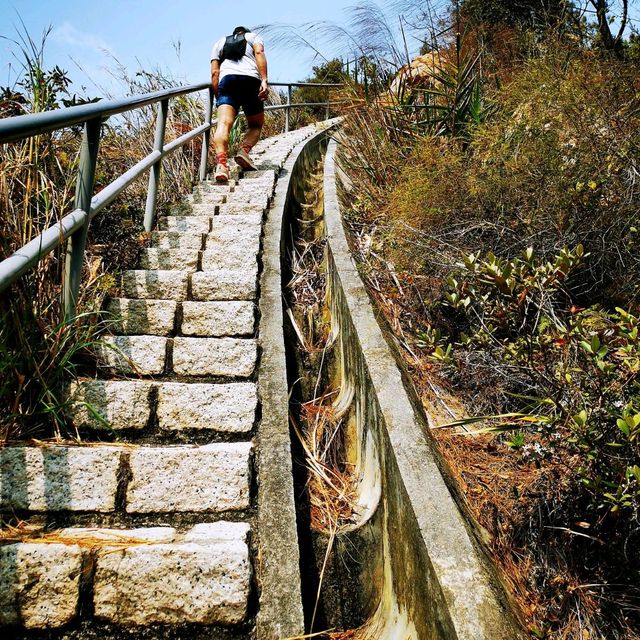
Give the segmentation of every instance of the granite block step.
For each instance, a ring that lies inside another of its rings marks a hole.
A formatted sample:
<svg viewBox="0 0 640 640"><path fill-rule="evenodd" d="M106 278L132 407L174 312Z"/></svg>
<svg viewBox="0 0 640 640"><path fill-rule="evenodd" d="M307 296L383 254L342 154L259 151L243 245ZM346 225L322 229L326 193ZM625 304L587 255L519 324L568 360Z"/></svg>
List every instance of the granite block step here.
<svg viewBox="0 0 640 640"><path fill-rule="evenodd" d="M173 231L155 231L150 234L151 246L155 248L170 249L191 249L198 250L202 248L203 242L203 234L197 233L192 234Z"/></svg>
<svg viewBox="0 0 640 640"><path fill-rule="evenodd" d="M128 513L216 512L245 510L249 504L251 442L211 444L202 446L123 446L92 444L81 446L52 445L40 446L9 446L0 450L0 510L10 512L17 510L33 512L89 512L108 513L116 510L119 494Z"/></svg>
<svg viewBox="0 0 640 640"><path fill-rule="evenodd" d="M127 298L146 299L183 300L187 298L189 278L189 273L175 270L131 270L123 272L122 281L123 296Z"/></svg>
<svg viewBox="0 0 640 640"><path fill-rule="evenodd" d="M248 336L253 335L255 322L255 307L252 302L244 301L212 301L208 302L184 302L182 306L183 315L180 333L189 336L217 337L228 336Z"/></svg>
<svg viewBox="0 0 640 640"><path fill-rule="evenodd" d="M223 270L195 272L192 276L192 299L199 301L230 300L255 300L257 293L257 285L258 265L256 261L253 265L244 265L242 269L234 270Z"/></svg>
<svg viewBox="0 0 640 640"><path fill-rule="evenodd" d="M179 376L206 376L242 378L246 378L252 375L255 369L257 361L257 342L253 339L227 338L202 338L176 337L173 346L173 371Z"/></svg>
<svg viewBox="0 0 640 640"><path fill-rule="evenodd" d="M176 249L154 248L147 248L142 250L141 254L140 267L145 270L167 270L190 271L196 271L198 266L199 254L199 249L188 249L182 248Z"/></svg>
<svg viewBox="0 0 640 640"><path fill-rule="evenodd" d="M107 313L106 318L110 331L117 334L125 334L129 335L144 334L163 336L171 334L174 329L176 312L178 303L173 300L133 299L129 298L115 298L108 301L105 308Z"/></svg>
<svg viewBox="0 0 640 640"><path fill-rule="evenodd" d="M178 231L188 233L208 233L211 225L211 219L214 214L212 211L210 215L200 216L173 216L160 218L158 222L158 228L162 231Z"/></svg>
<svg viewBox="0 0 640 640"><path fill-rule="evenodd" d="M158 336L139 335L137 336L106 336L101 339L97 348L97 357L99 366L108 370L112 373L131 375L161 375L165 369L167 344L167 338Z"/></svg>
<svg viewBox="0 0 640 640"><path fill-rule="evenodd" d="M144 626L156 624L238 625L246 620L251 579L248 543L249 524L221 521L201 523L182 533L168 526L132 529L70 528L51 533L41 532L24 541L0 544L0 625L53 630L74 621L80 608L81 580L84 580L84 595L92 600L95 617L114 624ZM84 571L89 564L96 566L93 572Z"/></svg>
<svg viewBox="0 0 640 640"><path fill-rule="evenodd" d="M100 380L90 379L73 382L66 388L65 397L67 403L66 414L72 425L79 429L90 428L114 430L141 429L145 428L149 421L151 412L150 401L150 394L153 386L151 382L130 380Z"/></svg>
<svg viewBox="0 0 640 640"><path fill-rule="evenodd" d="M249 505L250 469L251 442L212 444L201 446L143 447L131 448L128 452L128 464L131 476L126 493L126 512L132 513L215 512L245 510Z"/></svg>
<svg viewBox="0 0 640 640"><path fill-rule="evenodd" d="M258 403L256 383L244 382L224 384L184 383L163 382L157 385L157 413L158 427L164 431L213 430L226 433L248 433L253 429Z"/></svg>
<svg viewBox="0 0 640 640"><path fill-rule="evenodd" d="M260 238L257 236L252 237L248 236L239 236L234 239L230 240L223 238L214 238L206 243L207 248L202 253L202 271L235 270L241 270L252 266L256 263L260 248Z"/></svg>

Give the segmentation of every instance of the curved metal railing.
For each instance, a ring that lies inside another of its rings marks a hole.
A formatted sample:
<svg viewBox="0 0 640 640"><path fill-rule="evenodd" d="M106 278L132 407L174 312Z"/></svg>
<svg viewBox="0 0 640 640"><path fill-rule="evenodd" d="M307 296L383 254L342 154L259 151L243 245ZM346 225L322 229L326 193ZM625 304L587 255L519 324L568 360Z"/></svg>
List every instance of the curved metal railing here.
<svg viewBox="0 0 640 640"><path fill-rule="evenodd" d="M0 263L0 293L4 290L63 242L67 242L63 291L63 307L66 319L75 315L89 224L92 219L145 171L150 170L144 224L145 230L150 231L154 225L157 195L163 158L198 136L203 136L199 173L200 180L205 179L211 128L217 123L213 118L213 91L210 82L168 89L138 96L102 101L34 114L28 114L0 120L0 145L75 125L84 125L73 211ZM116 179L97 194L93 195L95 172L98 155L102 121L112 115L159 103L153 151ZM164 143L169 99L205 90L207 91L203 124L191 130L167 144ZM331 102L315 103L295 103L291 101L293 87L336 88L341 85L322 83L272 83L271 86L287 86L287 104L265 107L266 111L285 110L285 131L289 131L289 116L291 108L325 106L328 113Z"/></svg>

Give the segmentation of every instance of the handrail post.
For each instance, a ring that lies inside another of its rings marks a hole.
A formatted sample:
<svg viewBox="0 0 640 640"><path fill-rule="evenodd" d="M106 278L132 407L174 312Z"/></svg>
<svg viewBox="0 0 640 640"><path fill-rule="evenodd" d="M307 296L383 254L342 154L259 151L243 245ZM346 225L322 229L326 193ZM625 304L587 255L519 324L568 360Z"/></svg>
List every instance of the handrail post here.
<svg viewBox="0 0 640 640"><path fill-rule="evenodd" d="M144 229L148 232L152 230L154 223L158 189L159 185L162 163L162 158L154 163L150 172L148 190L145 209L144 224ZM164 141L168 108L168 99L163 99L160 103L156 123L154 143L154 151L158 151L162 152L164 145Z"/></svg>
<svg viewBox="0 0 640 640"><path fill-rule="evenodd" d="M199 176L200 181L204 181L206 177L206 173L209 147L210 142L211 128L208 128L203 135ZM212 118L214 97L213 92L213 87L210 85L207 96L205 99L205 123L211 125Z"/></svg>
<svg viewBox="0 0 640 640"><path fill-rule="evenodd" d="M79 294L89 222L90 213L101 128L101 117L85 122L81 148L75 196L75 209L81 209L86 212L86 219L82 227L72 234L67 243L63 289L63 303L64 317L66 321L72 320L75 315Z"/></svg>
<svg viewBox="0 0 640 640"><path fill-rule="evenodd" d="M285 111L285 133L289 132L290 126L290 115L292 95L292 88L291 84L287 84L287 105Z"/></svg>
<svg viewBox="0 0 640 640"><path fill-rule="evenodd" d="M330 115L330 100L328 99L326 103L325 116L325 120L328 120Z"/></svg>

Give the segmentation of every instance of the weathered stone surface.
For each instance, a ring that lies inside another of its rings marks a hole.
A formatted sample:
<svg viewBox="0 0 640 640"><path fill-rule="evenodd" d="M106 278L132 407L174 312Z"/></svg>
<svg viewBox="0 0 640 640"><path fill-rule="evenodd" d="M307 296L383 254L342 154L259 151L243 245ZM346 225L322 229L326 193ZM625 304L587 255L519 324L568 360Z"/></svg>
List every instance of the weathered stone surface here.
<svg viewBox="0 0 640 640"><path fill-rule="evenodd" d="M117 474L120 462L121 449L117 447L103 446L86 447L46 446L42 447L6 447L0 451L0 508L7 510L13 509L35 511L85 511L108 512L114 509L118 483Z"/></svg>
<svg viewBox="0 0 640 640"><path fill-rule="evenodd" d="M251 574L247 544L239 539L202 544L194 543L134 546L100 551L97 557L94 594L95 616L114 623L144 625L155 623L172 624L196 623L205 624L239 624L246 618Z"/></svg>
<svg viewBox="0 0 640 640"><path fill-rule="evenodd" d="M182 300L187 298L189 273L185 272L169 270L132 270L123 272L123 287L124 295L128 298L159 299Z"/></svg>
<svg viewBox="0 0 640 640"><path fill-rule="evenodd" d="M177 306L177 302L172 300L158 300L123 298L110 299L106 306L107 313L112 315L107 317L110 329L113 333L124 334L138 334L169 335L174 330L174 323Z"/></svg>
<svg viewBox="0 0 640 640"><path fill-rule="evenodd" d="M154 527L131 529L117 529L72 527L60 530L57 534L58 538L65 541L80 541L86 546L103 546L107 543L132 544L169 543L175 541L177 534L175 529L171 527Z"/></svg>
<svg viewBox="0 0 640 640"><path fill-rule="evenodd" d="M178 249L148 248L142 251L140 267L144 269L170 269L182 271L193 271L197 270L199 250L190 250L182 248Z"/></svg>
<svg viewBox="0 0 640 640"><path fill-rule="evenodd" d="M237 238L249 238L251 239L260 238L261 234L261 221L252 216L237 215L239 216L217 217L214 221L211 232L206 237L206 248L214 243L221 242L231 243ZM256 223L251 222L255 219Z"/></svg>
<svg viewBox="0 0 640 640"><path fill-rule="evenodd" d="M158 386L158 397L157 416L160 429L167 430L211 429L222 432L243 433L251 431L254 423L257 405L257 392L255 383L209 384L199 384L163 383Z"/></svg>
<svg viewBox="0 0 640 640"><path fill-rule="evenodd" d="M185 335L198 336L245 336L252 335L254 331L255 314L254 303L246 301L214 301L210 302L183 302L183 317L181 329L181 333Z"/></svg>
<svg viewBox="0 0 640 640"><path fill-rule="evenodd" d="M204 542L225 541L240 540L246 542L250 531L250 526L246 523L236 522L219 521L211 523L201 523L196 525L184 535L183 542Z"/></svg>
<svg viewBox="0 0 640 640"><path fill-rule="evenodd" d="M177 447L142 447L130 451L130 466L132 478L128 488L126 510L131 513L202 512L246 509L249 505L249 463L251 442L228 444L213 444L200 447L181 446Z"/></svg>
<svg viewBox="0 0 640 640"><path fill-rule="evenodd" d="M158 225L160 230L173 231L179 231L191 233L208 233L210 226L210 220L213 215L213 211L210 216L172 216L161 218Z"/></svg>
<svg viewBox="0 0 640 640"><path fill-rule="evenodd" d="M203 234L197 233L186 233L171 231L155 231L151 233L151 243L153 247L168 249L194 249L198 250L202 248Z"/></svg>
<svg viewBox="0 0 640 640"><path fill-rule="evenodd" d="M257 279L258 267L257 263L241 270L228 270L195 272L192 277L192 296L194 300L206 301L211 300L255 300L257 289Z"/></svg>
<svg viewBox="0 0 640 640"><path fill-rule="evenodd" d="M211 205L220 204L225 201L227 196L230 191L230 187L225 185L221 185L220 187L212 190L207 193L200 202L190 202L193 208L200 204L205 205Z"/></svg>
<svg viewBox="0 0 640 640"><path fill-rule="evenodd" d="M233 241L218 240L214 242L207 242L207 248L202 254L202 265L203 271L214 271L222 269L227 270L240 270L255 263L260 249L260 238L256 237L239 236Z"/></svg>
<svg viewBox="0 0 640 640"><path fill-rule="evenodd" d="M229 203L250 203L260 205L266 207L273 190L271 186L266 185L264 182L252 181L243 181L240 186L229 199Z"/></svg>
<svg viewBox="0 0 640 640"><path fill-rule="evenodd" d="M176 374L187 376L212 376L249 377L254 371L257 358L257 344L255 340L247 339L223 338L193 338L177 337L174 342L173 361L173 369Z"/></svg>
<svg viewBox="0 0 640 640"><path fill-rule="evenodd" d="M250 235L249 231L252 230L258 235L260 235L263 223L262 214L258 213L249 213L245 214L239 214L231 216L217 216L213 219L210 234L213 238L221 233L223 238L225 229L236 229L240 232L246 231Z"/></svg>
<svg viewBox="0 0 640 640"><path fill-rule="evenodd" d="M212 216L217 214L219 206L227 200L227 195L213 192L204 196L200 202L196 203L194 202L191 206L191 215L200 216L205 216L207 215Z"/></svg>
<svg viewBox="0 0 640 640"><path fill-rule="evenodd" d="M227 215L249 215L249 214L262 216L266 207L259 203L237 202L229 202L223 205L220 205L220 210L219 214L221 218Z"/></svg>
<svg viewBox="0 0 640 640"><path fill-rule="evenodd" d="M62 626L72 620L76 615L79 596L79 587L82 565L82 550L76 545L52 544L19 543L0 546L0 626L21 624L28 628L53 628Z"/></svg>
<svg viewBox="0 0 640 640"><path fill-rule="evenodd" d="M163 373L165 367L167 338L162 337L141 335L139 336L107 336L102 339L99 350L99 361L107 368L115 372L126 374L155 375Z"/></svg>
<svg viewBox="0 0 640 640"><path fill-rule="evenodd" d="M216 183L200 183L194 190L194 192L186 197L186 201L192 204L203 203L207 202L209 198L213 198L215 200L220 195L226 196L234 191L235 185L233 180L226 184ZM200 188L202 184L207 185L203 188Z"/></svg>
<svg viewBox="0 0 640 640"><path fill-rule="evenodd" d="M66 413L76 427L104 428L117 430L126 429L141 429L146 426L150 415L149 394L152 387L149 383L141 381L121 381L85 380L70 384L67 390L67 398L71 401Z"/></svg>
<svg viewBox="0 0 640 640"><path fill-rule="evenodd" d="M273 186L275 182L276 176L275 170L271 169L262 169L257 171L246 173L244 177L248 179L257 183L264 183Z"/></svg>

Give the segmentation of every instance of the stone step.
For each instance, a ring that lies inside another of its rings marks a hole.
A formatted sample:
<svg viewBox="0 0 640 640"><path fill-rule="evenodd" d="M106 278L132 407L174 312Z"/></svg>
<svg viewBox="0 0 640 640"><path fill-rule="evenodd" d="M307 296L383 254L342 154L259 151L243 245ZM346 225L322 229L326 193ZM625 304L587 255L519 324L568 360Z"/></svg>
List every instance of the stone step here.
<svg viewBox="0 0 640 640"><path fill-rule="evenodd" d="M243 269L233 270L224 270L196 272L192 276L192 299L198 301L231 300L255 300L257 293L257 285L258 265L256 261L253 265L244 265Z"/></svg>
<svg viewBox="0 0 640 640"><path fill-rule="evenodd" d="M175 270L131 270L123 272L122 279L122 286L124 297L128 298L149 299L182 300L187 298L189 278L189 273Z"/></svg>
<svg viewBox="0 0 640 640"><path fill-rule="evenodd" d="M140 268L146 270L154 270L171 269L181 271L196 271L198 267L199 255L199 250L195 249L184 249L146 248L141 251Z"/></svg>
<svg viewBox="0 0 640 640"><path fill-rule="evenodd" d="M248 336L253 335L255 322L255 307L252 302L244 301L211 301L209 302L184 302L182 306L183 314L180 334L190 336L208 336L212 337L231 336Z"/></svg>
<svg viewBox="0 0 640 640"><path fill-rule="evenodd" d="M266 205L264 206L260 203L234 202L230 202L220 206L219 217L234 215L242 215L246 214L259 215L261 218L266 209Z"/></svg>
<svg viewBox="0 0 640 640"><path fill-rule="evenodd" d="M85 581L83 589L92 602L95 616L108 622L123 625L178 624L236 625L246 621L251 578L248 543L249 527L246 523L216 522L199 524L183 534L170 527L143 528L130 530L70 528L30 540L0 545L0 625L33 628L58 628L74 620L80 608L81 579ZM94 572L85 571L91 563L96 567Z"/></svg>
<svg viewBox="0 0 640 640"><path fill-rule="evenodd" d="M257 361L257 342L253 339L221 338L201 338L175 337L173 348L173 369L176 374L182 376L217 376L247 378L253 374Z"/></svg>
<svg viewBox="0 0 640 640"><path fill-rule="evenodd" d="M0 450L0 509L4 511L57 512L92 512L107 513L116 511L118 495L127 513L217 512L245 510L249 504L251 442L188 446L122 446L108 445L19 447L10 446Z"/></svg>
<svg viewBox="0 0 640 640"><path fill-rule="evenodd" d="M185 199L184 204L188 206L189 210L193 211L199 207L209 207L213 209L215 205L219 205L225 202L231 193L231 188L227 187L225 190L219 189L213 190L206 193L198 194L198 199L191 197ZM186 213L183 215L190 215L190 213Z"/></svg>
<svg viewBox="0 0 640 640"><path fill-rule="evenodd" d="M214 216L213 211L210 215L202 216L179 216L161 217L158 222L158 228L162 231L177 231L189 233L208 233L211 225L211 218Z"/></svg>
<svg viewBox="0 0 640 640"><path fill-rule="evenodd" d="M108 301L105 309L107 313L106 320L112 333L133 335L138 334L148 334L160 336L170 335L174 331L176 314L178 302L171 300L136 299L124 298L115 298Z"/></svg>
<svg viewBox="0 0 640 640"><path fill-rule="evenodd" d="M148 425L151 413L150 403L151 383L144 381L91 380L74 381L65 389L65 398L66 402L65 413L72 425L79 429L86 428L108 429L112 430L143 429Z"/></svg>
<svg viewBox="0 0 640 640"><path fill-rule="evenodd" d="M275 183L276 177L276 172L272 169L267 169L265 170L261 170L250 172L245 175L245 179L251 180L252 181L270 183L272 187Z"/></svg>
<svg viewBox="0 0 640 640"><path fill-rule="evenodd" d="M130 375L160 375L164 373L166 364L167 338L158 336L142 335L132 336L104 336L99 342L96 349L96 354L99 367L106 369L111 373Z"/></svg>
<svg viewBox="0 0 640 640"><path fill-rule="evenodd" d="M251 442L212 444L196 447L183 446L163 447L140 447L130 449L128 453L131 478L126 491L126 512L131 513L214 512L246 509L249 505L250 467Z"/></svg>
<svg viewBox="0 0 640 640"><path fill-rule="evenodd" d="M217 215L221 206L228 201L227 196L208 195L203 197L203 201L199 203L194 203L191 207L191 211L189 215L196 216L210 216ZM217 200L217 202L212 202L212 200Z"/></svg>
<svg viewBox="0 0 640 640"><path fill-rule="evenodd" d="M202 253L202 271L229 270L239 270L252 265L257 261L257 257L260 250L260 236L239 235L233 240L220 235L207 242L206 249Z"/></svg>
<svg viewBox="0 0 640 640"><path fill-rule="evenodd" d="M214 234L220 230L231 228L240 230L247 229L251 229L259 233L261 232L263 220L262 213L256 211L251 213L241 214L237 214L230 216L218 215L212 219L210 234Z"/></svg>
<svg viewBox="0 0 640 640"><path fill-rule="evenodd" d="M242 382L225 384L181 383L164 382L158 385L157 412L158 425L160 429L168 431L182 431L207 429L229 433L248 433L253 429L258 403L256 383L250 382Z"/></svg>
<svg viewBox="0 0 640 640"><path fill-rule="evenodd" d="M211 196L215 197L219 194L225 195L227 196L234 191L236 182L232 179L228 184L205 182L206 186L203 190L196 186L193 191L193 193L186 196L185 201L190 204L194 204L203 201Z"/></svg>
<svg viewBox="0 0 640 640"><path fill-rule="evenodd" d="M171 231L155 231L150 234L150 239L152 247L166 249L193 249L198 250L202 248L203 242L203 234L197 233L193 234Z"/></svg>
<svg viewBox="0 0 640 640"><path fill-rule="evenodd" d="M115 431L146 428L149 424L154 403L158 428L163 431L209 430L224 433L249 433L253 428L258 404L256 384L252 382L221 384L99 380L79 380L69 385L65 392L66 414L72 425L77 428L109 429Z"/></svg>
<svg viewBox="0 0 640 640"><path fill-rule="evenodd" d="M205 238L205 249L209 248L216 244L232 244L237 240L240 242L260 242L260 239L262 230L260 226L246 226L242 223L237 223L236 218L245 216L229 216L226 220L217 218L214 221L214 226L211 232Z"/></svg>

